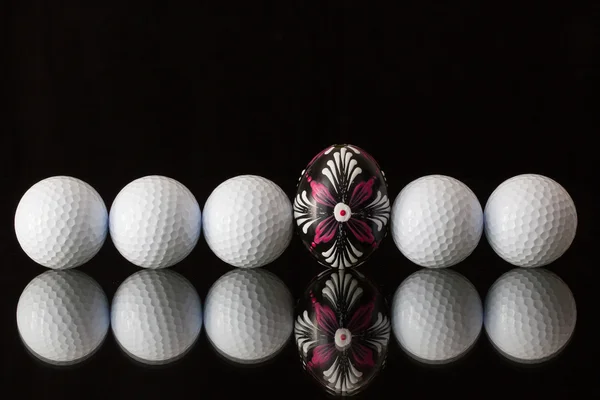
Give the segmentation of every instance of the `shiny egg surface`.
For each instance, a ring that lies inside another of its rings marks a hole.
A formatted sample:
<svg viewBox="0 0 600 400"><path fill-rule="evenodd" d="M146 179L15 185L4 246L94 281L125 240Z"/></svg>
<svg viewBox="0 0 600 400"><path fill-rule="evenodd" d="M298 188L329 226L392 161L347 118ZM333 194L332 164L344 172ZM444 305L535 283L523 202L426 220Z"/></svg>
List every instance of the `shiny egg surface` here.
<svg viewBox="0 0 600 400"><path fill-rule="evenodd" d="M354 145L333 145L322 151L311 161L301 175L293 205L294 217L298 233L306 247L321 264L331 268L350 268L359 266L367 260L386 236L391 207L387 191L387 184L384 174L373 157L363 150Z"/></svg>

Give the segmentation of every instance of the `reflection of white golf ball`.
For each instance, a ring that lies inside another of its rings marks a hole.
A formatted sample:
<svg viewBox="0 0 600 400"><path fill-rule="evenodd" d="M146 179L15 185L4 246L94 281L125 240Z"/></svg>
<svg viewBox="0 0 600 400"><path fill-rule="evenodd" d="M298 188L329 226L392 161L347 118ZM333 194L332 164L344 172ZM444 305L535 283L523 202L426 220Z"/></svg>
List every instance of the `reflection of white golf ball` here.
<svg viewBox="0 0 600 400"><path fill-rule="evenodd" d="M202 325L202 311L200 299L193 285L178 273L168 270L142 270L130 276L120 285L113 299L111 314L113 331L119 345L130 355L139 361L151 364L161 364L176 360L187 353L199 336Z"/></svg>
<svg viewBox="0 0 600 400"><path fill-rule="evenodd" d="M480 240L483 230L483 215L481 206L475 194L463 183L451 177L439 175L431 175L422 177L408 184L397 197L392 207L391 228L393 239L399 249L409 260L422 267L435 268L450 267L464 260L474 251Z"/></svg>
<svg viewBox="0 0 600 400"><path fill-rule="evenodd" d="M496 348L503 354L514 360L522 362L538 362L546 360L559 352L566 345L573 333L576 322L576 303L568 286L556 275L544 269L513 269L500 277L489 290L485 303L485 328L488 336Z"/></svg>
<svg viewBox="0 0 600 400"><path fill-rule="evenodd" d="M176 180L161 176L147 176L138 179L125 186L116 197L112 205L109 218L111 237L118 251L130 262L140 267L154 269L173 266L188 256L197 244L201 230L201 210L194 196L186 187Z"/></svg>
<svg viewBox="0 0 600 400"><path fill-rule="evenodd" d="M65 176L58 176L45 179L32 186L23 196L18 205L15 216L15 230L18 241L24 251L32 260L45 267L55 269L67 269L77 267L89 261L98 253L105 241L108 227L106 206L99 194L88 184L78 179Z"/></svg>
<svg viewBox="0 0 600 400"><path fill-rule="evenodd" d="M245 175L232 178L220 184L211 194L204 207L203 229L206 242L214 253L223 261L235 267L248 268L260 267L272 262L282 254L290 243L293 234L292 207L288 198L279 186L266 178L250 175Z"/></svg>
<svg viewBox="0 0 600 400"><path fill-rule="evenodd" d="M28 349L42 360L55 364L74 364L87 358L99 348L107 334L110 321L108 300L104 292L97 282L84 273L74 270L67 271L48 271L34 278L27 286L22 293L17 306L17 324L20 335Z"/></svg>
<svg viewBox="0 0 600 400"><path fill-rule="evenodd" d="M577 225L577 214L573 200L565 189L552 179L540 175L526 174L508 179L497 187L488 200L484 212L486 237L494 251L507 262L519 267L538 267L548 265L563 255L571 245L575 236Z"/></svg>
<svg viewBox="0 0 600 400"><path fill-rule="evenodd" d="M290 292L283 282L273 274L265 270L259 269L245 270L237 269L225 274L215 282L209 291L205 304L205 325L208 338L218 351L228 358L241 363L257 363L273 357L282 349L292 334L293 326L293 300Z"/></svg>
<svg viewBox="0 0 600 400"><path fill-rule="evenodd" d="M427 362L447 362L452 361L463 355L474 345L480 334L483 322L483 310L481 300L474 286L463 276L451 270L421 270L410 275L398 288L394 296L392 306L392 321L393 331L402 348L417 359Z"/></svg>

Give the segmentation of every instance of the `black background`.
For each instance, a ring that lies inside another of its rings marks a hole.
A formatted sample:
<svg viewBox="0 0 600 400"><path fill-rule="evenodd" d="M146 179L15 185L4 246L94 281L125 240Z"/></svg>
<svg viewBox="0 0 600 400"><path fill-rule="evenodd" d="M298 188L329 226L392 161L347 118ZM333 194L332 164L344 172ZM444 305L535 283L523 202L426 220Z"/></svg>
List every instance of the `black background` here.
<svg viewBox="0 0 600 400"><path fill-rule="evenodd" d="M409 181L434 172L454 176L473 188L483 206L496 185L515 174L532 172L550 176L565 186L575 200L579 215L578 235L571 249L548 269L558 273L573 290L578 306L578 326L572 342L565 353L545 367L526 368L503 361L483 336L474 352L459 364L440 369L415 365L392 341L387 366L363 397L452 395L475 398L497 394L521 397L592 397L597 385L593 320L598 316L593 277L598 261L589 251L598 232L592 223L597 213L591 195L597 187L597 157L592 140L597 139L597 125L591 125L598 67L598 15L595 9L564 2L559 4L458 1L444 7L426 0L410 0L394 6L364 2L335 0L315 2L214 1L194 5L91 2L85 7L69 1L4 3L0 26L4 39L2 74L5 102L1 142L2 188L2 389L6 396L13 387L20 398L91 397L165 398L182 395L206 398L249 396L318 398L322 392L304 374L292 343L274 364L258 369L232 367L213 353L203 333L200 342L184 360L170 368L150 369L135 364L119 351L111 336L93 360L81 366L64 370L43 366L26 353L17 335L15 313L18 297L30 279L46 270L29 260L19 247L14 234L13 217L19 198L31 185L48 176L63 174L79 177L96 188L109 206L120 189L130 181L150 173L174 177L193 191L201 206L218 183L237 174L258 174L274 180L292 197L300 171L314 155L332 143L352 143L372 153L386 173L392 200ZM404 278L418 269L400 254L389 236L361 270L381 286L388 299ZM284 255L268 267L287 283L296 298L321 269L296 238ZM212 282L232 268L217 260L202 239L192 254L173 269L191 279L203 299ZM80 269L97 279L111 299L120 282L138 269L125 261L108 240L98 256ZM482 297L496 278L509 269L483 239L474 254L455 268L475 284Z"/></svg>

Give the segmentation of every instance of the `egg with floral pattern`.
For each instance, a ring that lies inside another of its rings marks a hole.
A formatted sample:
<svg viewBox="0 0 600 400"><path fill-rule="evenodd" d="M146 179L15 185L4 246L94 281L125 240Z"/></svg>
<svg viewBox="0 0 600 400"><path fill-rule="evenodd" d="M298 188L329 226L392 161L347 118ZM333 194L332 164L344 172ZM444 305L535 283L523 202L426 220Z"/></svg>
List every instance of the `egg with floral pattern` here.
<svg viewBox="0 0 600 400"><path fill-rule="evenodd" d="M385 364L391 329L390 320L385 301L376 286L355 269L328 269L313 280L300 301L294 329L295 340L304 369L329 393L338 396L352 396L364 390L378 374Z"/></svg>
<svg viewBox="0 0 600 400"><path fill-rule="evenodd" d="M313 158L301 175L293 205L293 211L298 233L305 245L320 263L330 268L354 268L365 262L378 247L386 235L391 208L385 177L378 164L368 153L356 146L346 144L330 146Z"/></svg>

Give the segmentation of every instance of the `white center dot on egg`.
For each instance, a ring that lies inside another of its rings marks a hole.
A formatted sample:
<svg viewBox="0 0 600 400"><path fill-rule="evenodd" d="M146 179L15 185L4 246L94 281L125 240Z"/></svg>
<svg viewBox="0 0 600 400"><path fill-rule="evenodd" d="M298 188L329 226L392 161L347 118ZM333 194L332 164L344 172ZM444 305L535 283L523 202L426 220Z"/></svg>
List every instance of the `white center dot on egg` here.
<svg viewBox="0 0 600 400"><path fill-rule="evenodd" d="M351 210L349 206L343 203L339 203L335 205L334 210L334 216L337 222L346 222L351 218L352 214Z"/></svg>
<svg viewBox="0 0 600 400"><path fill-rule="evenodd" d="M352 337L351 333L348 329L344 328L340 328L336 331L334 339L336 347L337 347L341 350L343 350L349 347L351 343L352 339Z"/></svg>

